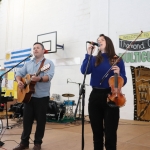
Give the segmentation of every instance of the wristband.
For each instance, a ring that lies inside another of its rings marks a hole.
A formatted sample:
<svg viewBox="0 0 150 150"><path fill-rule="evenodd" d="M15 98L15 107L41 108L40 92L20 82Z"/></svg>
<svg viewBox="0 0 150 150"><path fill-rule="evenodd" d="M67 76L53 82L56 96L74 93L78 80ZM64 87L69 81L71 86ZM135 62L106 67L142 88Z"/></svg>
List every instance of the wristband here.
<svg viewBox="0 0 150 150"><path fill-rule="evenodd" d="M42 76L39 81L40 82L44 81L43 80Z"/></svg>

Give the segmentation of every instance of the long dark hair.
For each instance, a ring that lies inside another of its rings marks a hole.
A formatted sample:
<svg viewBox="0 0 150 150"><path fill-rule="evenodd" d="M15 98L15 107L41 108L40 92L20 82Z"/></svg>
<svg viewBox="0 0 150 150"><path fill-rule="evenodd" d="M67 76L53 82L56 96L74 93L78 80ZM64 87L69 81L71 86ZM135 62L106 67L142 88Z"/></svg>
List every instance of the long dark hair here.
<svg viewBox="0 0 150 150"><path fill-rule="evenodd" d="M112 60L116 54L115 51L114 46L111 39L103 34L100 34L98 38L103 36L106 41L106 43L105 54L106 52L107 56L108 54L110 65ZM97 66L101 63L103 59L101 55L101 51L99 51L96 57L95 67L96 66Z"/></svg>

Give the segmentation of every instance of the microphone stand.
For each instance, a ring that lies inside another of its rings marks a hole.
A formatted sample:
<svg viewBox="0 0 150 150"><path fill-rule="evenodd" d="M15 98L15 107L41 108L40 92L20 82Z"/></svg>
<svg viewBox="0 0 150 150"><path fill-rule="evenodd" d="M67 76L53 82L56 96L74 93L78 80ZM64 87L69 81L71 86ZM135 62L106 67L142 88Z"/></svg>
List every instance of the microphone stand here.
<svg viewBox="0 0 150 150"><path fill-rule="evenodd" d="M91 48L91 53L88 60L86 68L84 75L83 84L82 82L81 87L79 93L79 98L78 102L80 99L82 94L82 143L81 150L84 150L84 112L85 98L85 82L86 76L89 66L92 54L94 47ZM77 107L76 110L74 118L76 118Z"/></svg>
<svg viewBox="0 0 150 150"><path fill-rule="evenodd" d="M79 117L78 118L80 121L81 117L80 119L81 115L80 112L81 114L81 103L80 99L82 98L78 99L77 105L75 111L75 116L74 114L75 120L77 119L76 116L78 108L79 105ZM73 82L68 81L68 80L67 78L67 83L74 83L79 85L79 95L80 93L80 87L81 83ZM84 84L88 86L90 85L86 84Z"/></svg>
<svg viewBox="0 0 150 150"><path fill-rule="evenodd" d="M7 71L1 75L0 76L0 104L2 100L1 95L1 86L3 78L2 77L9 72L14 68L18 66L18 65L26 60L31 57L32 57L32 54L29 55L29 56L14 66ZM7 107L7 101L6 104L6 115L7 123L6 128L8 129L12 128L8 126L8 120Z"/></svg>

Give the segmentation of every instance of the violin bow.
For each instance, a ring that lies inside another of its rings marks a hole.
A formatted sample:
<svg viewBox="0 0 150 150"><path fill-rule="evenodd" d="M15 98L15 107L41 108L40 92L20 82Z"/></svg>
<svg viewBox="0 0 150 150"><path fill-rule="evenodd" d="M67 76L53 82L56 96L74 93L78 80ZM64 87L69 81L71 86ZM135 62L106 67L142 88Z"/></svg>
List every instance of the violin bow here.
<svg viewBox="0 0 150 150"><path fill-rule="evenodd" d="M106 77L107 77L111 70L113 66L117 65L116 64L123 56L129 49L131 46L132 45L133 45L136 40L140 37L143 32L142 30L141 33L133 40L135 41L132 41L128 47L127 47L125 51L122 55L118 57L111 67L106 73L103 77L100 82L100 86Z"/></svg>

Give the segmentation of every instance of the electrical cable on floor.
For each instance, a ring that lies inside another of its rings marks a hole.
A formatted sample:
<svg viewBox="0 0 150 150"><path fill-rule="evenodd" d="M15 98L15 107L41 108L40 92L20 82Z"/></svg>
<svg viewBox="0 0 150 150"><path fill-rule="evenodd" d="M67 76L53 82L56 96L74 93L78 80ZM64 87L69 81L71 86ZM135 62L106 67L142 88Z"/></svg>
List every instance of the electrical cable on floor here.
<svg viewBox="0 0 150 150"><path fill-rule="evenodd" d="M5 135L23 135L21 134L2 134ZM30 134L34 134L36 133L32 133Z"/></svg>
<svg viewBox="0 0 150 150"><path fill-rule="evenodd" d="M31 136L30 139L33 143L28 143L30 144L34 144L34 141L31 139Z"/></svg>
<svg viewBox="0 0 150 150"><path fill-rule="evenodd" d="M6 140L2 142L11 141L12 141L18 144L21 144L14 140Z"/></svg>
<svg viewBox="0 0 150 150"><path fill-rule="evenodd" d="M73 127L82 125L80 124L76 125L70 125L66 127L60 128L47 128L44 130L48 130L59 129L64 129ZM20 134L2 134L5 135L22 135ZM34 134L36 133L32 133L30 134ZM54 125L54 124L53 123L53 125ZM55 125L56 125L56 124L55 123ZM85 125L86 125L86 124L85 123ZM33 140L32 139L32 141L33 141Z"/></svg>
<svg viewBox="0 0 150 150"><path fill-rule="evenodd" d="M81 123L77 125L69 125L66 127L60 128L56 128L50 127L52 128L46 128L45 130L60 129L63 129L70 128L78 126L82 125L81 124ZM56 125L54 122L53 125ZM89 123L85 124L86 125ZM60 125L59 123L58 125Z"/></svg>
<svg viewBox="0 0 150 150"><path fill-rule="evenodd" d="M14 140L6 140L2 142L10 141L11 143L12 141L18 144L21 144ZM30 137L30 139L33 143L28 142L30 143L28 144L34 144L34 142Z"/></svg>
<svg viewBox="0 0 150 150"><path fill-rule="evenodd" d="M0 147L0 149L1 149L8 150L2 147Z"/></svg>

